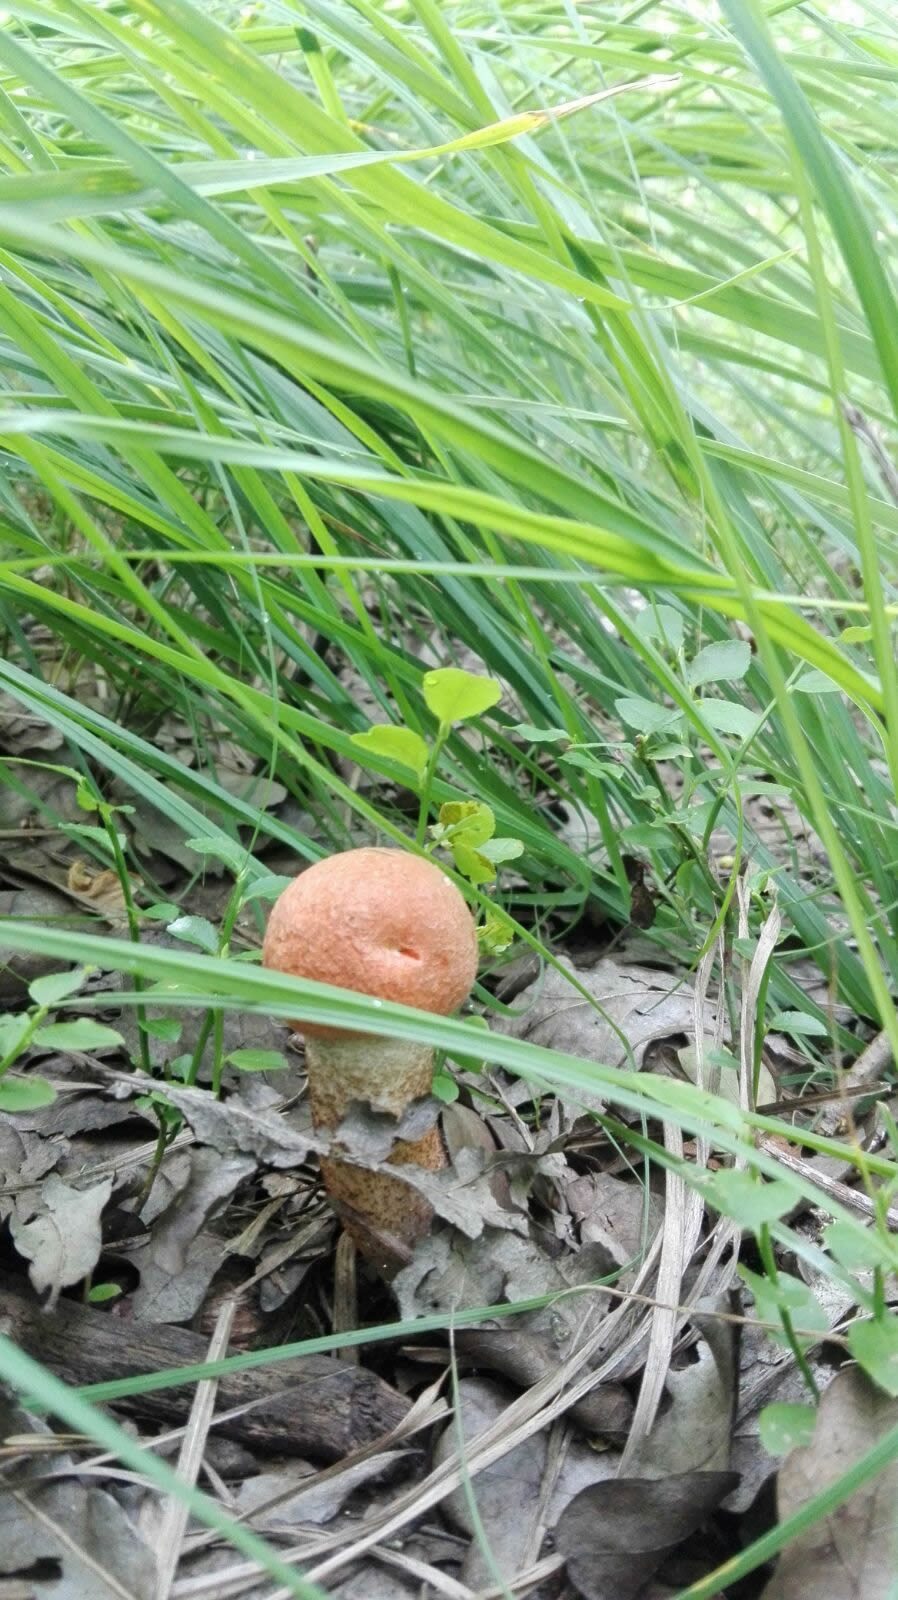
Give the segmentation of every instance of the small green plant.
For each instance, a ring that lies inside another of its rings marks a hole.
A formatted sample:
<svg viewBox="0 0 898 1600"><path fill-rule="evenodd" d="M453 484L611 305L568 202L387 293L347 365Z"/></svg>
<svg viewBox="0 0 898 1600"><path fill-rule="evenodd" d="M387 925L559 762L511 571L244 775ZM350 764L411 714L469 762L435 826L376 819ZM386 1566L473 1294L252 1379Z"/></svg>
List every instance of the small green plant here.
<svg viewBox="0 0 898 1600"><path fill-rule="evenodd" d="M84 1017L65 1022L47 1022L46 1018L57 1004L76 992L85 980L88 969L81 968L34 979L28 990L31 1006L26 1010L0 1017L0 1111L9 1113L35 1109L52 1103L57 1096L53 1085L42 1076L30 1074L26 1077L10 1070L32 1045L60 1051L86 1051L113 1044L124 1044L121 1033L103 1024Z"/></svg>
<svg viewBox="0 0 898 1600"><path fill-rule="evenodd" d="M430 745L415 730L383 723L351 736L358 750L396 761L414 774L420 796L416 842L430 853L439 848L450 851L456 870L478 888L495 881L498 866L523 854L523 841L513 837L495 837L496 819L491 807L477 798L446 802L440 807L436 824L427 825L432 805L432 787L439 757L454 724L479 716L498 702L502 690L496 681L455 667L430 670L424 675L422 691L427 708L438 720L437 734ZM511 923L499 913L490 909L477 931L482 947L492 953L507 948L511 937Z"/></svg>

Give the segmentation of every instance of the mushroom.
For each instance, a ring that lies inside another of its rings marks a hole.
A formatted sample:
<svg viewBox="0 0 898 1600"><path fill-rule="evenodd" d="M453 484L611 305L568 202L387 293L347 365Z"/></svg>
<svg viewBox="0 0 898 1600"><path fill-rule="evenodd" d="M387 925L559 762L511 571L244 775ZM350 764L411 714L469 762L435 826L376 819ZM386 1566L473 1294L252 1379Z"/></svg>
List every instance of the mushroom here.
<svg viewBox="0 0 898 1600"><path fill-rule="evenodd" d="M441 1014L455 1010L468 995L476 974L478 951L474 920L459 890L433 862L396 849L362 848L337 854L306 869L285 889L272 908L261 954L265 967ZM308 1024L298 1017L289 1024L304 1034L310 1101L314 1127L335 1132L354 1101L364 1101L399 1118L413 1100L431 1093L432 1049L419 1043ZM321 1161L325 1185L344 1226L365 1256L387 1277L408 1260L412 1243L429 1231L433 1211L421 1193L402 1180L329 1157ZM388 1162L437 1169L446 1164L439 1129L433 1125L421 1139L396 1141Z"/></svg>

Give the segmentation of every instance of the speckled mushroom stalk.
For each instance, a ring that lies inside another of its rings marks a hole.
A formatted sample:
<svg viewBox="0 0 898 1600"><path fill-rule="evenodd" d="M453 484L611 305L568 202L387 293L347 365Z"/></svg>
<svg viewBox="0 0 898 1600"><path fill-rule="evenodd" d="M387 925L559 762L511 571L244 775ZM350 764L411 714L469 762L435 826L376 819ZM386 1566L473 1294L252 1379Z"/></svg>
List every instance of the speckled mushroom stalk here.
<svg viewBox="0 0 898 1600"><path fill-rule="evenodd" d="M469 993L477 968L477 941L473 919L459 891L435 864L398 850L367 848L337 854L308 868L289 885L272 908L263 946L264 966L441 1014L455 1010ZM399 1118L412 1101L431 1092L432 1050L416 1043L310 1025L297 1018L291 1024L304 1034L310 1101L315 1129L335 1131L354 1101L364 1101ZM368 1259L389 1277L407 1258L411 1244L429 1230L433 1214L425 1198L402 1180L330 1158L321 1161L325 1185L345 1228ZM392 1165L412 1164L433 1170L446 1164L439 1132L435 1126L417 1141L396 1143L389 1159Z"/></svg>

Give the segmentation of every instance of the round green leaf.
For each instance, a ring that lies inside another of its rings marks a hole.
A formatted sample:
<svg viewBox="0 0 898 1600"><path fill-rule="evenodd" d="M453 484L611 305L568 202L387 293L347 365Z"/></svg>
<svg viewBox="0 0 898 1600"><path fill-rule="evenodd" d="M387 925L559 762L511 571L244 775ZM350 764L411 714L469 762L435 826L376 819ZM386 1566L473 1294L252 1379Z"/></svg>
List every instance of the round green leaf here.
<svg viewBox="0 0 898 1600"><path fill-rule="evenodd" d="M119 1297L123 1291L119 1284L112 1282L107 1282L92 1286L87 1295L88 1302L92 1304L100 1304L108 1302Z"/></svg>
<svg viewBox="0 0 898 1600"><path fill-rule="evenodd" d="M785 1455L795 1448L808 1445L813 1441L816 1424L816 1409L811 1405L780 1403L774 1403L762 1408L759 1417L759 1429L761 1441L765 1449L772 1455Z"/></svg>
<svg viewBox="0 0 898 1600"><path fill-rule="evenodd" d="M848 1331L848 1344L852 1356L876 1383L893 1397L898 1397L898 1317L888 1314L879 1319L855 1322Z"/></svg>
<svg viewBox="0 0 898 1600"><path fill-rule="evenodd" d="M628 726L645 735L657 732L664 728L669 728L681 721L681 712L640 697L620 697L614 703L620 719Z"/></svg>
<svg viewBox="0 0 898 1600"><path fill-rule="evenodd" d="M29 997L38 1007L49 1008L76 991L85 980L86 972L84 968L78 968L61 973L50 974L33 980L29 986Z"/></svg>
<svg viewBox="0 0 898 1600"><path fill-rule="evenodd" d="M501 686L494 680L451 667L431 670L423 676L423 695L429 710L445 725L475 717L495 705L501 697Z"/></svg>

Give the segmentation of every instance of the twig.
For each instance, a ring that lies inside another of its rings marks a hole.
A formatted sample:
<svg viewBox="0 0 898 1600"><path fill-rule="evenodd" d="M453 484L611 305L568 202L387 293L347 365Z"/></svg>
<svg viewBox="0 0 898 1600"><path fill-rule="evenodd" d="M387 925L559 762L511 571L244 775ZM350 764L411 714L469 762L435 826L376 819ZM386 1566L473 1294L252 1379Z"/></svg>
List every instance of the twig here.
<svg viewBox="0 0 898 1600"><path fill-rule="evenodd" d="M861 1191L854 1189L839 1178L828 1175L815 1166L814 1161L799 1156L778 1146L772 1139L762 1136L757 1141L760 1148L773 1157L788 1170L810 1181L821 1190L821 1202L824 1206L827 1198L857 1212L866 1217L873 1217L878 1214L874 1199ZM885 1214L889 1227L898 1230L898 1206L891 1206ZM849 1170L854 1170L853 1165L847 1164Z"/></svg>
<svg viewBox="0 0 898 1600"><path fill-rule="evenodd" d="M177 1470L179 1478L191 1487L195 1487L202 1463L214 1409L218 1383L216 1379L201 1380L197 1385L178 1459ZM184 1499L173 1496L167 1500L159 1532L159 1562L155 1600L169 1600L172 1586L176 1576L189 1514L189 1507ZM208 1362L219 1360L227 1353L236 1307L236 1299L228 1298L220 1307L207 1356Z"/></svg>

